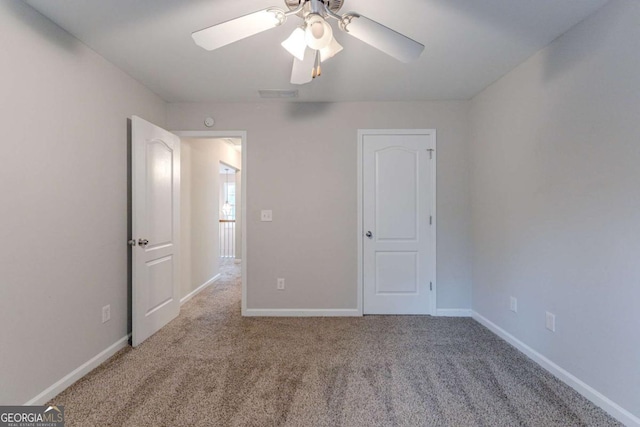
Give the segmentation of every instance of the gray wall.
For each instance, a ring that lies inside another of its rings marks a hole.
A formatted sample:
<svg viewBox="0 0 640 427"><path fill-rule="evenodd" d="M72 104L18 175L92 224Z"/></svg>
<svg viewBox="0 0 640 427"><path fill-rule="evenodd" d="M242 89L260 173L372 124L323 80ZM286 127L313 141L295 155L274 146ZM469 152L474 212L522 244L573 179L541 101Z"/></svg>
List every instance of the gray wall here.
<svg viewBox="0 0 640 427"><path fill-rule="evenodd" d="M181 296L184 297L219 274L219 226L218 222L220 214L220 161L235 167L241 169L241 154L221 139L194 139L182 138L181 149L181 226Z"/></svg>
<svg viewBox="0 0 640 427"><path fill-rule="evenodd" d="M0 69L0 128L3 132L0 174L0 316L0 404L23 404L127 334L127 117L134 114L164 126L165 103L158 97L20 1L2 0L0 4L0 49L3 65ZM111 303L111 322L101 324L101 307Z"/></svg>
<svg viewBox="0 0 640 427"><path fill-rule="evenodd" d="M248 308L273 309L348 309L356 307L357 265L356 215L357 203L357 128L435 128L438 132L438 243L438 308L470 308L470 225L468 175L468 101L456 102L386 103L327 103L181 104L168 104L167 126L175 130L205 130L203 119L211 114L216 120L216 130L248 130L247 169L243 178L247 193L248 271ZM273 223L261 223L259 219L261 209L273 209ZM287 291L276 291L276 277L286 277Z"/></svg>
<svg viewBox="0 0 640 427"><path fill-rule="evenodd" d="M472 103L472 127L473 297L473 309L638 417L640 411L640 239L640 1L613 1L476 97ZM557 333L545 330L545 310L557 315ZM519 310L517 315L508 311L510 295L518 298Z"/></svg>

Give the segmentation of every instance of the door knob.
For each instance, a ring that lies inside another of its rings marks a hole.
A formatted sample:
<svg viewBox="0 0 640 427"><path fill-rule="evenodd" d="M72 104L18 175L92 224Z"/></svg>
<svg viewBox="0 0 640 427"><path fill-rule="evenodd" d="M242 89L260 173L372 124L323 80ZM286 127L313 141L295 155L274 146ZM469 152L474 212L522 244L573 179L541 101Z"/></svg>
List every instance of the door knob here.
<svg viewBox="0 0 640 427"><path fill-rule="evenodd" d="M139 239L138 241L138 245L143 247L147 247L145 246L150 242L146 239Z"/></svg>
<svg viewBox="0 0 640 427"><path fill-rule="evenodd" d="M366 236L367 237L371 240L373 235L371 231L367 231Z"/></svg>

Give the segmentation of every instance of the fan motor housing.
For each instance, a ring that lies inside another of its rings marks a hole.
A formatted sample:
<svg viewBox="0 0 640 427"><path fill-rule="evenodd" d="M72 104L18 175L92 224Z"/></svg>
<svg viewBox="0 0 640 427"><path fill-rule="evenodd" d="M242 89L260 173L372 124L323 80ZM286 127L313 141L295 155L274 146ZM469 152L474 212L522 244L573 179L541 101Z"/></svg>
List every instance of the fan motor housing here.
<svg viewBox="0 0 640 427"><path fill-rule="evenodd" d="M307 3L301 12L297 14L302 17L308 13L310 8L310 2L307 0L284 0L286 5L290 10L294 10L299 7L301 2L305 2ZM343 7L344 0L322 0L322 2L328 6L329 10L335 13L339 11Z"/></svg>

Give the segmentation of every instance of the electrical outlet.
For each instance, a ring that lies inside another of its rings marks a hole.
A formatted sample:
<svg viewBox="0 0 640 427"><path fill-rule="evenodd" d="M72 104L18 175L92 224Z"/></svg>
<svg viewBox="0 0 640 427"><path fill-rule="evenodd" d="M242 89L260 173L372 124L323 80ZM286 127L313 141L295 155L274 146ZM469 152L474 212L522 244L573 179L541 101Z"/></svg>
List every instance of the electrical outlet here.
<svg viewBox="0 0 640 427"><path fill-rule="evenodd" d="M283 278L278 278L277 281L277 290L284 290L285 288L285 279Z"/></svg>
<svg viewBox="0 0 640 427"><path fill-rule="evenodd" d="M549 312L546 312L546 328L551 331L554 332L556 327L555 324L555 315Z"/></svg>
<svg viewBox="0 0 640 427"><path fill-rule="evenodd" d="M110 320L110 305L107 305L102 308L102 323L105 323Z"/></svg>
<svg viewBox="0 0 640 427"><path fill-rule="evenodd" d="M514 297L510 297L510 311L517 313L518 309L517 308L517 298Z"/></svg>

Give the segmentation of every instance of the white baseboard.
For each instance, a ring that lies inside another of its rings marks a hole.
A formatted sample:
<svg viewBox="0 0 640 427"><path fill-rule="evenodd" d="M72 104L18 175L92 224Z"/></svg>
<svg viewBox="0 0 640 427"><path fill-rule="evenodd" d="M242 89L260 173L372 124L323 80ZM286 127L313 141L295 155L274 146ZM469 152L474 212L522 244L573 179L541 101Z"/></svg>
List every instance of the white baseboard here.
<svg viewBox="0 0 640 427"><path fill-rule="evenodd" d="M437 309L436 312L436 316L441 317L472 317L472 310L470 309Z"/></svg>
<svg viewBox="0 0 640 427"><path fill-rule="evenodd" d="M221 274L218 274L213 277L188 294L182 298L181 298L180 302L180 306L184 304L206 288L214 283L221 278Z"/></svg>
<svg viewBox="0 0 640 427"><path fill-rule="evenodd" d="M596 390L533 349L500 327L476 312L472 312L472 317L477 321L515 347L531 359L596 405L604 410L619 421L629 427L633 426L640 427L640 419Z"/></svg>
<svg viewBox="0 0 640 427"><path fill-rule="evenodd" d="M84 376L107 360L120 350L128 345L130 335L127 335L116 342L65 376L36 396L24 404L25 406L34 405L42 405L52 399Z"/></svg>
<svg viewBox="0 0 640 427"><path fill-rule="evenodd" d="M360 317L363 315L356 309L246 309L242 316L251 317Z"/></svg>
<svg viewBox="0 0 640 427"><path fill-rule="evenodd" d="M242 316L251 317L359 317L363 315L356 309L331 309L327 310L323 309L246 309ZM472 317L472 309L438 309L435 316L452 317Z"/></svg>

